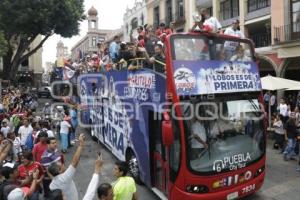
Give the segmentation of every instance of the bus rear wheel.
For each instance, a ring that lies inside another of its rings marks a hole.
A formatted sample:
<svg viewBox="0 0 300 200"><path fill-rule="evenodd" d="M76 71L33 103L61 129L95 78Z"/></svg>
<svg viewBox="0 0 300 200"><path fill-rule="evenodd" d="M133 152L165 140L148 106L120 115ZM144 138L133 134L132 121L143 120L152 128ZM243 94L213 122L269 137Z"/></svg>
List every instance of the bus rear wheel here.
<svg viewBox="0 0 300 200"><path fill-rule="evenodd" d="M130 152L128 157L127 161L129 168L129 172L130 174L134 179L136 183L141 185L142 183L141 178L140 180L140 175L139 164L137 159L134 153L132 152Z"/></svg>

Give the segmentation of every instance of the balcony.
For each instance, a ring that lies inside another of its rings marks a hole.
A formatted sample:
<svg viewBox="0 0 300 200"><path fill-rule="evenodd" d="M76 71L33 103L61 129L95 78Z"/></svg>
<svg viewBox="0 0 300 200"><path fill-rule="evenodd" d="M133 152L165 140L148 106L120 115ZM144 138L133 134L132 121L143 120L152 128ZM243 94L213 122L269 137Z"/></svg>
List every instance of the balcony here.
<svg viewBox="0 0 300 200"><path fill-rule="evenodd" d="M275 44L279 44L287 42L295 41L300 39L300 23L298 22L299 23L294 23L287 25L278 27L274 27L274 42Z"/></svg>
<svg viewBox="0 0 300 200"><path fill-rule="evenodd" d="M248 13L254 12L258 10L266 8L271 6L271 0L248 0L247 5L247 6Z"/></svg>
<svg viewBox="0 0 300 200"><path fill-rule="evenodd" d="M176 27L179 26L183 25L186 21L184 11L183 13L181 12L176 12L173 17L174 26Z"/></svg>
<svg viewBox="0 0 300 200"><path fill-rule="evenodd" d="M252 39L255 45L255 49L256 48L266 47L271 45L271 33L262 33L260 34L252 35L251 34L250 39Z"/></svg>
<svg viewBox="0 0 300 200"><path fill-rule="evenodd" d="M250 0L248 1L247 10L248 12L246 16L245 17L245 21L251 20L254 19L261 17L266 16L271 14L271 1L269 0Z"/></svg>

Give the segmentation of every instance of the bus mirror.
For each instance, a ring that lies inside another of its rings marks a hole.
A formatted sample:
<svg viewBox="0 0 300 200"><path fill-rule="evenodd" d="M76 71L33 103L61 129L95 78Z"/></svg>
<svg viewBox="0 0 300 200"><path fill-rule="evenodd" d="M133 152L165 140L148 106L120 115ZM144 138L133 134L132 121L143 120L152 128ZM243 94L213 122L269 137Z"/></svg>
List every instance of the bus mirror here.
<svg viewBox="0 0 300 200"><path fill-rule="evenodd" d="M162 127L162 135L163 145L167 146L168 147L172 145L174 140L173 135L173 131L172 124L170 120L165 120L164 122L163 120Z"/></svg>

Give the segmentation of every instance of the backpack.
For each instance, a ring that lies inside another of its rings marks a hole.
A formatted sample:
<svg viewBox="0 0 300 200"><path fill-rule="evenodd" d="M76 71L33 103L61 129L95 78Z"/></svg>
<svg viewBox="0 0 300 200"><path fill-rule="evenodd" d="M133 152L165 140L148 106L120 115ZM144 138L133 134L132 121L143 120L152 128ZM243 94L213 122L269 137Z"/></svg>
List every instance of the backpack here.
<svg viewBox="0 0 300 200"><path fill-rule="evenodd" d="M26 149L28 150L32 150L34 146L34 138L32 134L29 134L26 140L25 145Z"/></svg>

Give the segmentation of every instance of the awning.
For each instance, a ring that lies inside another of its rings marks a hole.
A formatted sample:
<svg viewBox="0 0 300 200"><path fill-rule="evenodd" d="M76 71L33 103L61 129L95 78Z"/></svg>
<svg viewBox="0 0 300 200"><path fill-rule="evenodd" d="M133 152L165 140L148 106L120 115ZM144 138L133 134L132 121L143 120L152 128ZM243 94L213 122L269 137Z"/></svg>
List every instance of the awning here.
<svg viewBox="0 0 300 200"><path fill-rule="evenodd" d="M298 46L294 47L284 48L279 48L278 51L278 58L285 58L296 57L300 57L300 47Z"/></svg>
<svg viewBox="0 0 300 200"><path fill-rule="evenodd" d="M274 90L287 89L291 88L296 87L300 88L300 82L298 81L291 80L277 77L274 77L270 75L269 75L262 78L261 77L262 89L267 90Z"/></svg>

